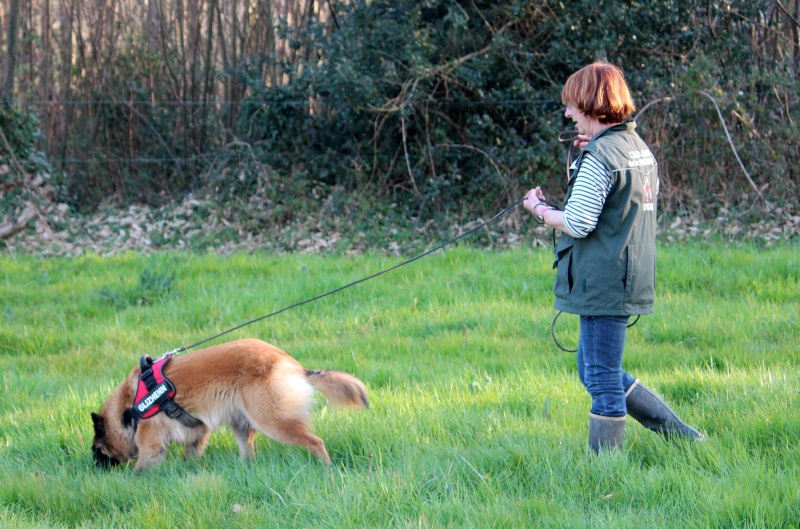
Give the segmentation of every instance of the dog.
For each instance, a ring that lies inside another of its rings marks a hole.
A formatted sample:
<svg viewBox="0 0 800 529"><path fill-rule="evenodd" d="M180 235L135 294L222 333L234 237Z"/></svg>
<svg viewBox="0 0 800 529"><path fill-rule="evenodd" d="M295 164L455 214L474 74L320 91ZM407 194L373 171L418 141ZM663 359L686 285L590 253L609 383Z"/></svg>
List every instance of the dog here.
<svg viewBox="0 0 800 529"><path fill-rule="evenodd" d="M174 402L195 421L191 427L163 413L139 420L132 407L140 384L141 366L134 368L127 377L112 393L99 412L91 414L95 433L92 445L93 459L97 466L107 468L136 459L135 471L140 472L155 467L165 458L167 445L172 442L183 443L185 458L198 458L202 456L211 433L225 423L231 428L243 459L253 459L255 435L260 432L279 442L304 447L325 465L330 465L330 459L322 440L311 432L310 411L314 389L318 389L331 405L355 408L369 407L366 388L362 382L348 373L332 370L308 371L297 361L279 348L257 339L243 339L214 346L174 358L164 365L163 374L174 387Z"/></svg>

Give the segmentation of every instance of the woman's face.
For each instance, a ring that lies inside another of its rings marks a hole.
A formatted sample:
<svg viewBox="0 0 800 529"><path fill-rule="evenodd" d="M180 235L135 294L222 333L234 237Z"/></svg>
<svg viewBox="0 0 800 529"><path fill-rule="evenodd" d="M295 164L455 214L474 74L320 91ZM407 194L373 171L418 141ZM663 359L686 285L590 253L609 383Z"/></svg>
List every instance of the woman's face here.
<svg viewBox="0 0 800 529"><path fill-rule="evenodd" d="M596 131L594 129L594 125L597 120L588 117L575 107L571 106L567 106L565 112L565 117L571 118L576 125L579 134L590 136L593 136Z"/></svg>

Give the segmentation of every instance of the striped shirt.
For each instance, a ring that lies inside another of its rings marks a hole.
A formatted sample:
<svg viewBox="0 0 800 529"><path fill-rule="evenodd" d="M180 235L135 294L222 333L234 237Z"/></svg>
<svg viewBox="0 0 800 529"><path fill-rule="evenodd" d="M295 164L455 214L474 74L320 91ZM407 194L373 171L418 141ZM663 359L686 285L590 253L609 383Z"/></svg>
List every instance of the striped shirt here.
<svg viewBox="0 0 800 529"><path fill-rule="evenodd" d="M572 193L563 213L563 224L574 238L585 238L594 230L608 194L612 185L612 176L609 170L598 157L590 152L585 152L575 180Z"/></svg>

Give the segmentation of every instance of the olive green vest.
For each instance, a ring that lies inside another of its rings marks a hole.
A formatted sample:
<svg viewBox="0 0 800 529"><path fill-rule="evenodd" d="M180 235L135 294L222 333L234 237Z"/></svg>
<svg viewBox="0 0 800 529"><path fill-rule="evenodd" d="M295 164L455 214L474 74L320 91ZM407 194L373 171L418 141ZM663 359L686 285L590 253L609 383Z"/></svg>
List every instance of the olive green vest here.
<svg viewBox="0 0 800 529"><path fill-rule="evenodd" d="M579 167L586 152L591 152L599 158L611 172L612 184L595 228L587 237L576 239L564 233L555 248L557 274L554 284L555 308L564 312L588 316L618 316L648 314L653 312L656 265L656 196L658 188L657 163L646 145L635 131L636 122L626 122L604 130L594 136L578 157L570 178L565 204L569 202Z"/></svg>

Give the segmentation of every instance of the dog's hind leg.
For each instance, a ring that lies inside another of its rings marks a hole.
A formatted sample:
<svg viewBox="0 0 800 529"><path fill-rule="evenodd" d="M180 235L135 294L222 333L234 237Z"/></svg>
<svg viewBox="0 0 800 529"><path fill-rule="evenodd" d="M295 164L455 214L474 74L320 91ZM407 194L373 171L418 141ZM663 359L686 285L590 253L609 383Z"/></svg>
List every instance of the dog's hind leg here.
<svg viewBox="0 0 800 529"><path fill-rule="evenodd" d="M249 416L253 428L279 442L303 447L310 451L316 458L326 465L330 466L330 459L322 440L311 433L307 418L307 409L295 409L296 413L288 413L285 408L279 417L274 410L254 409ZM240 439L237 434L237 441Z"/></svg>
<svg viewBox="0 0 800 529"><path fill-rule="evenodd" d="M327 466L330 466L331 462L329 456L322 440L310 432L308 426L300 422L289 420L276 420L267 425L263 429L263 433L276 440L283 443L295 445L303 447L310 451L316 458ZM263 428L259 425L259 429Z"/></svg>
<svg viewBox="0 0 800 529"><path fill-rule="evenodd" d="M242 394L242 399L247 416L253 428L280 442L304 447L326 465L330 465L330 459L322 440L311 433L310 422L310 410L314 389L306 379L304 370L297 363L284 362L273 367L268 383L253 388Z"/></svg>

